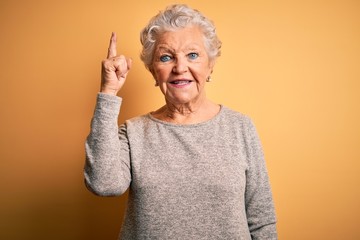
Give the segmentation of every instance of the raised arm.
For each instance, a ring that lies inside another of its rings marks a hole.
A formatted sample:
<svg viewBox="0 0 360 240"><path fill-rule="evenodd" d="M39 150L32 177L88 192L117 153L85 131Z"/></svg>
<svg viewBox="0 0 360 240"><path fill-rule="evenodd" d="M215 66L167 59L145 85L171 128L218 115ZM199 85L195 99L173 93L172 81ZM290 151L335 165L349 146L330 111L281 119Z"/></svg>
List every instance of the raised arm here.
<svg viewBox="0 0 360 240"><path fill-rule="evenodd" d="M121 55L117 57L116 48L116 35L114 32L111 37L107 58L102 63L101 91L98 95L94 115L92 120L90 133L86 140L86 159L84 171L85 183L88 189L97 195L106 196L114 196L123 194L129 186L131 181L131 177L129 149L125 125L118 127L118 118L121 102L121 98L117 97L116 95L123 85L131 65L131 60Z"/></svg>

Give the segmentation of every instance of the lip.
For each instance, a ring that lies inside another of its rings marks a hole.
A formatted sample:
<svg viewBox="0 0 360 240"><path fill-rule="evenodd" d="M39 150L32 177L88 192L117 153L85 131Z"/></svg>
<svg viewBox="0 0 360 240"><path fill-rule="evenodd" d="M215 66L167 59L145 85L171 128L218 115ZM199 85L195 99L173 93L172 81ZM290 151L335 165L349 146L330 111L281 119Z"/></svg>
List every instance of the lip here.
<svg viewBox="0 0 360 240"><path fill-rule="evenodd" d="M177 79L167 82L172 86L178 88L184 88L190 85L193 81L188 79Z"/></svg>

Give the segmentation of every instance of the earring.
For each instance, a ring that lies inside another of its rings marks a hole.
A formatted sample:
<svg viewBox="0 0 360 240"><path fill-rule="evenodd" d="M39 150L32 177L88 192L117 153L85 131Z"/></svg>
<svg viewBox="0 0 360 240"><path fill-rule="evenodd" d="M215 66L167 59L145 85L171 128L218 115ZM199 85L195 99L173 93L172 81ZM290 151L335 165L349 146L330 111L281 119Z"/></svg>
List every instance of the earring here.
<svg viewBox="0 0 360 240"><path fill-rule="evenodd" d="M211 80L211 76L208 76L206 80L206 82L211 82L212 78Z"/></svg>

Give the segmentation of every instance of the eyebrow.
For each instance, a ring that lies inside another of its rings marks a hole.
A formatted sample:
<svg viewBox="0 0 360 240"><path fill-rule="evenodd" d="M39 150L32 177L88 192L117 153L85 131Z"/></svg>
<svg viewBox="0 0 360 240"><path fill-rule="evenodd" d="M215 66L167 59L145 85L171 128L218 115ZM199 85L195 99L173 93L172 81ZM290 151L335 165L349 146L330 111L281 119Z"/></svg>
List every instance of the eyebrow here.
<svg viewBox="0 0 360 240"><path fill-rule="evenodd" d="M159 45L157 49L157 51L163 51L167 52L168 51L172 53L176 53L176 52L173 48L165 46L163 46ZM199 52L200 48L199 46L195 44L196 45L191 45L191 46L185 49L185 51L194 51Z"/></svg>
<svg viewBox="0 0 360 240"><path fill-rule="evenodd" d="M169 51L174 52L174 50L168 47L162 46L160 46L156 49L159 51Z"/></svg>

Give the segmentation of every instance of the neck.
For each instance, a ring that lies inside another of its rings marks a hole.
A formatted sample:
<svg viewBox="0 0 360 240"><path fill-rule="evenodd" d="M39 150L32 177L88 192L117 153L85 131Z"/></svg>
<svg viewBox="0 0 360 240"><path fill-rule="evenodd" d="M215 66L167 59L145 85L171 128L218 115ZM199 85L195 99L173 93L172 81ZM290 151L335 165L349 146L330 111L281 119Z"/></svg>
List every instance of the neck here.
<svg viewBox="0 0 360 240"><path fill-rule="evenodd" d="M210 119L215 116L218 112L220 107L217 105L206 99L203 100L194 104L189 103L183 104L174 104L166 101L166 105L151 114L156 118L165 121L177 124L190 124L199 123Z"/></svg>

